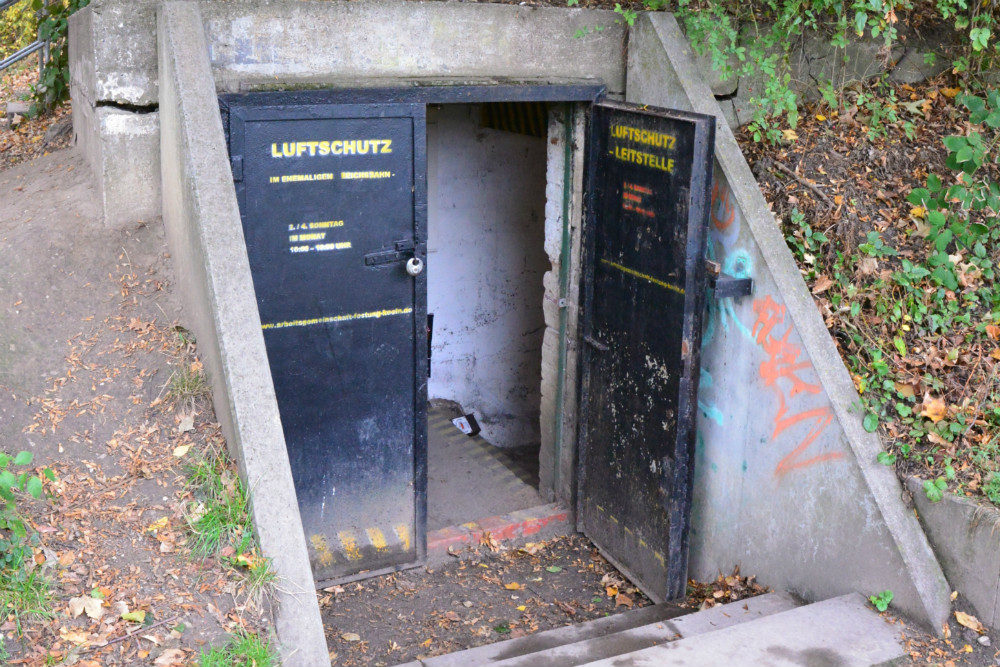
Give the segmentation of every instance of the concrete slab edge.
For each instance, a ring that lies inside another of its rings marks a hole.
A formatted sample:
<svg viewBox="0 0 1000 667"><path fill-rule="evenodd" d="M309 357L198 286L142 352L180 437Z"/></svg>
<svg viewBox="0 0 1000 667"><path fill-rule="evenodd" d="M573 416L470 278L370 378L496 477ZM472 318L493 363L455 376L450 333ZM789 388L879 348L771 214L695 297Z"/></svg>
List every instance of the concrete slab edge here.
<svg viewBox="0 0 1000 667"><path fill-rule="evenodd" d="M228 442L252 497L252 516L262 549L277 576L275 622L280 659L285 667L318 667L330 664L310 565L263 340L235 192L231 176L200 11L196 2L163 2L159 8L158 48L162 109L161 157L166 233L190 321L210 375L217 414Z"/></svg>
<svg viewBox="0 0 1000 667"><path fill-rule="evenodd" d="M925 493L922 480L912 477L907 480L907 487L913 497L919 518L950 583L976 610L977 617L988 627L1000 631L1000 510L977 503L969 499L948 492L940 502L932 502Z"/></svg>
<svg viewBox="0 0 1000 667"><path fill-rule="evenodd" d="M864 598L857 594L849 594L719 629L613 658L583 663L589 667L619 667L624 664L634 667L664 667L688 665L715 665L738 664L742 667L770 667L774 665L816 665L869 666L875 664L887 664L906 656L898 636L898 628L887 623L868 607Z"/></svg>
<svg viewBox="0 0 1000 667"><path fill-rule="evenodd" d="M638 20L656 32L675 71L676 82L682 87L694 111L717 117L716 157L743 212L752 234L761 251L823 386L830 399L861 473L880 510L919 597L919 604L905 610L919 622L938 632L950 612L949 587L927 539L915 517L908 513L901 499L902 488L892 471L875 460L882 446L877 436L866 432L861 425L861 416L851 410L859 400L850 376L802 278L751 171L710 89L692 59L692 49L672 14L648 13Z"/></svg>

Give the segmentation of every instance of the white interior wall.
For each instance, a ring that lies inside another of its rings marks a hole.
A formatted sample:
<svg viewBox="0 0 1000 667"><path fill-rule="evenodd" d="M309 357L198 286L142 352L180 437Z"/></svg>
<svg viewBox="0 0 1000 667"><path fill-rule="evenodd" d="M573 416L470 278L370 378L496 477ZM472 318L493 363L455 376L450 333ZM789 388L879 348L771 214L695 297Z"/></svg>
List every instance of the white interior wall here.
<svg viewBox="0 0 1000 667"><path fill-rule="evenodd" d="M434 316L429 397L454 400L476 415L487 441L504 448L538 443L543 320L543 274L552 267L544 249L544 229L546 170L546 143L545 139L480 127L478 105L449 105L428 108L428 309Z"/></svg>

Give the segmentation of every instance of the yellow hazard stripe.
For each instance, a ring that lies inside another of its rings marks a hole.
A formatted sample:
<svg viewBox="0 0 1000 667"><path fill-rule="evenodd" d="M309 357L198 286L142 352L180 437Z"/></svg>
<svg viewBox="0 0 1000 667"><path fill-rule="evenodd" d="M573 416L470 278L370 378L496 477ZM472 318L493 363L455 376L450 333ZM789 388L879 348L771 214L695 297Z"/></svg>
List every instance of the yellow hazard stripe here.
<svg viewBox="0 0 1000 667"><path fill-rule="evenodd" d="M402 543L403 547L403 551L410 551L410 527L406 524L399 524L394 528L394 532Z"/></svg>
<svg viewBox="0 0 1000 667"><path fill-rule="evenodd" d="M362 554L353 535L347 531L342 531L337 534L340 540L343 548L343 553L351 560L359 560L362 558Z"/></svg>
<svg viewBox="0 0 1000 667"><path fill-rule="evenodd" d="M387 544L385 536L380 529L374 527L366 529L369 541L376 550L380 552L387 550Z"/></svg>
<svg viewBox="0 0 1000 667"><path fill-rule="evenodd" d="M322 324L365 319L374 319L389 316L408 314L413 313L413 308L408 307L406 308L399 308L332 316L302 320L296 320L273 323L262 323L262 329L272 329L307 326Z"/></svg>
<svg viewBox="0 0 1000 667"><path fill-rule="evenodd" d="M683 295L685 291L684 289L675 285L666 282L649 275L611 261L604 259L600 259L601 263L612 267L627 274L640 278L656 285Z"/></svg>

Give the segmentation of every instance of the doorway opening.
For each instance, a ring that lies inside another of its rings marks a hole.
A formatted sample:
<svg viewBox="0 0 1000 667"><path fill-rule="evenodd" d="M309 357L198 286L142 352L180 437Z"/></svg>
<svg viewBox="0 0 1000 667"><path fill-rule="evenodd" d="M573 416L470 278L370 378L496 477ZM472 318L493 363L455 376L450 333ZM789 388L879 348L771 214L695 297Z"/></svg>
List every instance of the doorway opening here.
<svg viewBox="0 0 1000 667"><path fill-rule="evenodd" d="M539 475L542 350L545 326L543 307L545 273L553 268L545 249L547 130L548 105L544 102L430 105L427 114L428 256L428 312L432 317L428 390L428 532L544 504L538 489ZM470 413L482 432L466 436L451 420Z"/></svg>

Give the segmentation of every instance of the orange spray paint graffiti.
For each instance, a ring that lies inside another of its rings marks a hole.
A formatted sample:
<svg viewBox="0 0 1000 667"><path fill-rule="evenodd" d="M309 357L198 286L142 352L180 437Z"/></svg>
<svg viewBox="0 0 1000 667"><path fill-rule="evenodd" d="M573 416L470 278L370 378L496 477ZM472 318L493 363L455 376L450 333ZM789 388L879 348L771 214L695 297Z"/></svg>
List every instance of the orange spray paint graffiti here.
<svg viewBox="0 0 1000 667"><path fill-rule="evenodd" d="M829 406L807 409L788 416L787 399L803 394L818 394L822 392L819 385L802 379L800 372L814 370L810 361L798 361L802 349L788 340L793 327L789 326L779 339L773 329L785 321L785 307L776 303L769 295L754 301L753 310L757 317L752 330L756 342L761 345L769 358L760 364L759 373L766 386L774 388L778 394L779 402L772 439L776 439L792 426L801 422L810 423L809 430L796 447L777 464L774 474L779 478L794 470L805 468L820 463L844 458L843 452L830 452L803 459L804 454L832 421L833 415ZM779 380L785 380L785 385L779 385Z"/></svg>
<svg viewBox="0 0 1000 667"><path fill-rule="evenodd" d="M736 213L735 208L731 200L731 192L727 186L717 181L713 187L711 206L711 219L714 227L718 230L724 232L734 223Z"/></svg>

